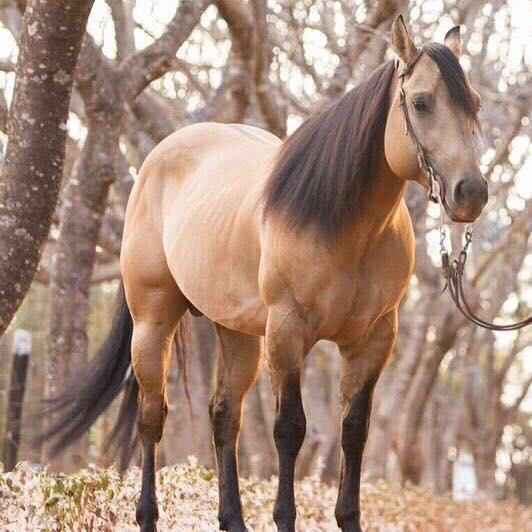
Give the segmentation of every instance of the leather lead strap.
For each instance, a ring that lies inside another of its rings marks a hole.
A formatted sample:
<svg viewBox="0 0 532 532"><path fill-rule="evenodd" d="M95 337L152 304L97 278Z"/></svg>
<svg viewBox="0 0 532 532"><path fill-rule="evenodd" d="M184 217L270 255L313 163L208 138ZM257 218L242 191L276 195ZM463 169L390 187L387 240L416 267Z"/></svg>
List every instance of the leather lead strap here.
<svg viewBox="0 0 532 532"><path fill-rule="evenodd" d="M467 319L478 326L493 331L516 331L532 324L532 316L521 321L502 325L488 322L477 316L472 309L466 298L464 288L464 274L467 257L467 250L462 250L458 258L451 262L447 252L442 253L442 267L450 296L456 306Z"/></svg>

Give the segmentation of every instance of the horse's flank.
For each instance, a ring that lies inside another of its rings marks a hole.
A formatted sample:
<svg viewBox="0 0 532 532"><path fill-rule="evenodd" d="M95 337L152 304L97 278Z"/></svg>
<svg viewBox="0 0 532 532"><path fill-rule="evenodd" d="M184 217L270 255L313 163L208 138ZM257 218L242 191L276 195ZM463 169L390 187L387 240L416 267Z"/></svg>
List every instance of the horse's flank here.
<svg viewBox="0 0 532 532"><path fill-rule="evenodd" d="M229 325L238 324L246 332L258 334L264 331L265 309L259 298L258 273L260 258L260 196L273 161L281 143L276 137L260 129L247 126L212 124L197 124L185 128L171 135L152 152L143 166L135 189L143 189L141 193L133 196L129 203L122 256L124 270L131 271L131 253L146 241L145 231L139 234L139 227L150 227L149 242L160 250L156 257L145 258L138 266L139 273L146 272L147 267L158 273L168 271L178 285L180 290L195 307L213 321Z"/></svg>

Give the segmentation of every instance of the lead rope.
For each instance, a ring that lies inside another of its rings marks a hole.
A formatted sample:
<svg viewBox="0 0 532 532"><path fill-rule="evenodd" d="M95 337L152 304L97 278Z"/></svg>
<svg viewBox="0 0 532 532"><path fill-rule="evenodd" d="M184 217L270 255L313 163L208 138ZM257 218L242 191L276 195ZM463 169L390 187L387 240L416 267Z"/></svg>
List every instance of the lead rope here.
<svg viewBox="0 0 532 532"><path fill-rule="evenodd" d="M440 250L443 274L446 281L446 285L444 289L447 288L451 298L461 313L470 321L483 328L494 331L513 331L518 330L532 324L532 316L521 321L503 325L488 322L477 316L472 309L465 295L464 286L464 274L468 256L468 252L472 242L472 226L468 226L465 233L465 243L457 258L451 259L445 243L446 237L445 229L440 225Z"/></svg>
<svg viewBox="0 0 532 532"><path fill-rule="evenodd" d="M464 286L464 276L469 250L472 243L473 235L473 225L467 225L464 236L465 240L463 247L457 258L452 259L447 246L447 235L444 225L444 208L442 200L439 182L435 179L435 185L431 185L431 189L430 194L434 194L437 201L440 213L439 234L440 232L440 247L441 265L444 278L446 282L443 291L447 289L453 302L466 319L483 328L494 331L513 331L518 330L532 324L532 316L518 322L502 325L488 322L477 316L472 309L465 295Z"/></svg>
<svg viewBox="0 0 532 532"><path fill-rule="evenodd" d="M433 167L426 155L425 150L414 131L410 118L408 110L405 91L403 85L404 78L410 73L421 55L422 51L399 73L400 83L400 106L403 112L406 134L410 136L415 144L418 162L428 181L429 187L428 198L438 204L440 217L439 225L441 266L446 283L443 289L448 291L453 302L466 319L483 328L494 331L514 331L532 324L532 316L518 322L502 325L488 322L477 316L473 311L466 298L464 288L464 275L469 249L471 245L473 236L473 225L467 225L465 233L465 243L457 258L452 259L446 243L447 235L444 225L444 207L442 197L441 184L437 178Z"/></svg>

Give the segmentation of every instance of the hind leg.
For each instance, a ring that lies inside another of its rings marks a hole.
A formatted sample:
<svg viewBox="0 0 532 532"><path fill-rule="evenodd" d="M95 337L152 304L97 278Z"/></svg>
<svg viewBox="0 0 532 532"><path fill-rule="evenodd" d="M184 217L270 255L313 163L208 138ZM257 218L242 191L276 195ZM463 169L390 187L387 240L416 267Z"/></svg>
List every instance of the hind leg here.
<svg viewBox="0 0 532 532"><path fill-rule="evenodd" d="M218 359L218 373L216 390L210 404L210 413L216 453L219 482L219 516L220 529L232 532L245 532L246 528L243 520L241 503L239 491L237 454L238 450L238 437L240 428L243 398L255 379L260 359L260 338L231 331L217 324L217 331L221 346L221 352Z"/></svg>
<svg viewBox="0 0 532 532"><path fill-rule="evenodd" d="M129 282L127 288L128 300L134 323L132 345L132 365L139 384L139 409L138 428L143 450L142 487L137 507L136 518L142 532L155 532L158 515L155 474L157 446L161 439L167 411L166 384L170 360L172 340L179 320L186 310L186 301L173 281L168 281L156 287L152 285L133 285Z"/></svg>

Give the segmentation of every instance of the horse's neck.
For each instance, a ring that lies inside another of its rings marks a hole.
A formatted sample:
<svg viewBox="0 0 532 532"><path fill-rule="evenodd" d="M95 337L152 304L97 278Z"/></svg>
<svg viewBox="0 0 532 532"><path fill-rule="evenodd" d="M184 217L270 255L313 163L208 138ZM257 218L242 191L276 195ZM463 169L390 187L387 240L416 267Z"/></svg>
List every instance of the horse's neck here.
<svg viewBox="0 0 532 532"><path fill-rule="evenodd" d="M376 169L372 187L366 192L366 196L361 203L361 210L354 223L348 230L348 238L353 238L361 250L366 250L379 240L380 236L389 228L399 214L399 210L403 199L406 186L406 182L398 178L391 170L382 155Z"/></svg>

